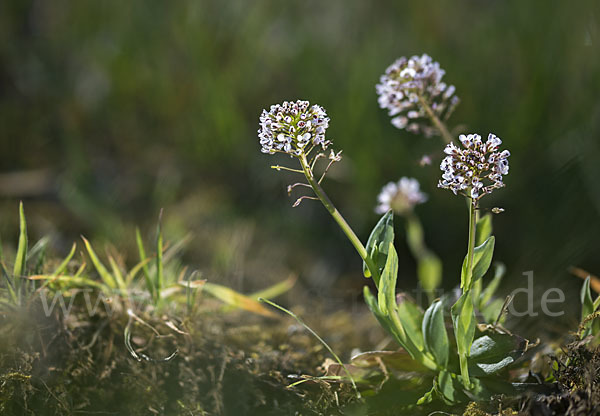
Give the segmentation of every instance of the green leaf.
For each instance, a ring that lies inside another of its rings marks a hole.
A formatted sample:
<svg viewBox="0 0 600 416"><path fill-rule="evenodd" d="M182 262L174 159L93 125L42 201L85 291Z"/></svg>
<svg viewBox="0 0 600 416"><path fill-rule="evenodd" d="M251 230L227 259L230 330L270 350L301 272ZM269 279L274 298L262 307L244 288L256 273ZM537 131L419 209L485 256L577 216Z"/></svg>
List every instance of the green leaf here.
<svg viewBox="0 0 600 416"><path fill-rule="evenodd" d="M67 268L69 263L74 255L76 251L76 243L73 243L72 247L69 253L66 257L60 264L50 277L45 282L40 289L42 289L51 284L60 276L62 275Z"/></svg>
<svg viewBox="0 0 600 416"><path fill-rule="evenodd" d="M394 332L387 317L381 312L378 305L377 300L370 290L368 286L364 286L363 290L363 294L365 301L369 309L376 318L382 327L390 334L394 335Z"/></svg>
<svg viewBox="0 0 600 416"><path fill-rule="evenodd" d="M581 318L582 322L591 314L594 312L594 303L591 296L590 283L591 278L589 275L584 282L581 291L580 295L580 299L582 304L582 316ZM592 322L591 320L586 322L584 326L584 330L581 335L582 339L589 335Z"/></svg>
<svg viewBox="0 0 600 416"><path fill-rule="evenodd" d="M164 266L163 257L163 246L162 221L162 209L159 215L159 217L157 228L156 251L156 271L155 290L159 295L164 285L164 274L163 270Z"/></svg>
<svg viewBox="0 0 600 416"><path fill-rule="evenodd" d="M371 292L368 286L364 286L363 291L365 302L379 323L381 327L394 337L394 339L413 357L414 348L406 342L406 335L400 322L394 322L390 316L383 314L378 305L377 299L375 297Z"/></svg>
<svg viewBox="0 0 600 416"><path fill-rule="evenodd" d="M528 341L521 337L515 335L499 332L489 328L473 341L470 351L469 364L470 371L473 376L485 376L493 374L511 365L526 352L528 345Z"/></svg>
<svg viewBox="0 0 600 416"><path fill-rule="evenodd" d="M404 373L410 372L415 373L430 374L431 370L419 362L413 359L404 348L396 351L369 351L360 353L351 357L350 363L354 366L364 368L368 367L381 369L382 362L388 370L392 370Z"/></svg>
<svg viewBox="0 0 600 416"><path fill-rule="evenodd" d="M422 329L423 317L423 313L416 303L406 296L401 294L397 303L397 315L400 321L404 331L408 339L417 350L422 351L424 348L424 342Z"/></svg>
<svg viewBox="0 0 600 416"><path fill-rule="evenodd" d="M251 298L257 300L260 298L273 298L277 297L290 290L294 285L297 279L297 275L292 275L283 281L275 284L266 288L248 295ZM232 305L225 305L221 310L225 312L230 311L236 309L236 307Z"/></svg>
<svg viewBox="0 0 600 416"><path fill-rule="evenodd" d="M461 372L465 386L469 386L469 376L467 360L474 337L476 325L476 319L473 306L472 295L470 291L466 291L451 308L451 313L456 341L460 362Z"/></svg>
<svg viewBox="0 0 600 416"><path fill-rule="evenodd" d="M388 251L389 244L394 241L393 217L393 213L391 210L382 216L372 231L367 242L366 249L367 252L372 259L380 274L387 261ZM366 277L371 277L371 273L368 269L367 265L363 261L363 272ZM379 282L374 283L379 284Z"/></svg>
<svg viewBox="0 0 600 416"><path fill-rule="evenodd" d="M387 260L380 279L380 283L378 293L378 303L381 313L385 315L389 315L396 310L396 293L395 293L398 268L398 258L392 242L390 242L387 250L388 252Z"/></svg>
<svg viewBox="0 0 600 416"><path fill-rule="evenodd" d="M15 262L13 270L14 280L17 292L18 292L20 285L21 278L26 269L26 263L28 246L27 227L23 204L24 203L20 202L19 209L19 214L20 222L19 220L20 229L17 249L17 253L15 258Z"/></svg>
<svg viewBox="0 0 600 416"><path fill-rule="evenodd" d="M463 391L463 386L458 378L456 374L444 371L441 371L435 381L436 390L441 397L449 404L456 404L470 400Z"/></svg>
<svg viewBox="0 0 600 416"><path fill-rule="evenodd" d="M448 363L449 353L449 342L444 321L443 303L439 300L435 300L429 307L424 314L422 325L422 331L424 339L425 348L432 354L437 364L442 368L446 368Z"/></svg>
<svg viewBox="0 0 600 416"><path fill-rule="evenodd" d="M128 292L126 284L122 273L118 265L112 256L108 254L109 263L113 272L112 276L113 276L117 284L117 285L121 292L121 295L125 297L128 296Z"/></svg>
<svg viewBox="0 0 600 416"><path fill-rule="evenodd" d="M227 304L261 315L269 317L274 317L275 315L268 309L263 306L260 302L240 293L235 291L232 289L225 286L206 282L203 286L203 291L208 293L214 297Z"/></svg>
<svg viewBox="0 0 600 416"><path fill-rule="evenodd" d="M471 280L471 284L477 280L483 277L488 270L492 261L495 242L494 236L490 236L484 243L474 248L473 259L473 274ZM466 255L463 262L461 280L463 288L466 283L467 267L468 259Z"/></svg>
<svg viewBox="0 0 600 416"><path fill-rule="evenodd" d="M10 295L14 304L16 305L19 303L19 299L17 295L16 289L13 282L14 278L10 276L8 272L4 266L4 262L0 262L0 266L2 275L4 276L7 283L7 287Z"/></svg>
<svg viewBox="0 0 600 416"><path fill-rule="evenodd" d="M117 285L115 280L102 263L96 254L88 240L85 237L81 236L82 240L83 240L87 250L89 256L96 270L102 279L105 284L112 289L116 289Z"/></svg>
<svg viewBox="0 0 600 416"><path fill-rule="evenodd" d="M478 220L476 226L476 239L475 244L478 246L483 244L492 234L492 213L487 213Z"/></svg>
<svg viewBox="0 0 600 416"><path fill-rule="evenodd" d="M419 281L423 289L428 292L431 292L438 288L441 283L442 277L442 264L439 258L434 254L428 251L418 262L417 269Z"/></svg>
<svg viewBox="0 0 600 416"><path fill-rule="evenodd" d="M151 295L155 301L157 297L157 294L151 278L145 249L139 228L136 228L136 241L141 264L143 264L142 268L144 275L146 283L147 288Z"/></svg>
<svg viewBox="0 0 600 416"><path fill-rule="evenodd" d="M78 246L74 242L69 253L53 273L52 276L55 277L59 275L63 274L76 251L76 247Z"/></svg>

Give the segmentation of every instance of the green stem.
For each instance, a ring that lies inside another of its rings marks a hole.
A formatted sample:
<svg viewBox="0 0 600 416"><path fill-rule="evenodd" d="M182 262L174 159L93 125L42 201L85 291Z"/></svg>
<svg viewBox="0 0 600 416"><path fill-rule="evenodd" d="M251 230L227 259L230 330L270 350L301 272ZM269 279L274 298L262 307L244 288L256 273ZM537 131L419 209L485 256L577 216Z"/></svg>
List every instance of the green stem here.
<svg viewBox="0 0 600 416"><path fill-rule="evenodd" d="M468 241L467 262L467 273L463 289L465 292L471 289L473 272L473 264L475 243L476 233L476 223L477 219L476 206L477 202L469 198L469 237Z"/></svg>
<svg viewBox="0 0 600 416"><path fill-rule="evenodd" d="M439 131L443 139L448 143L452 142L453 138L452 134L451 134L446 126L437 116L423 97L420 94L418 97L420 102L428 116L432 122Z"/></svg>
<svg viewBox="0 0 600 416"><path fill-rule="evenodd" d="M343 217L331 201L317 181L314 177L309 167L305 156L303 155L299 158L301 163L304 175L318 198L337 223L353 245L360 256L366 264L375 282L379 282L379 273L377 268L368 254L363 244Z"/></svg>

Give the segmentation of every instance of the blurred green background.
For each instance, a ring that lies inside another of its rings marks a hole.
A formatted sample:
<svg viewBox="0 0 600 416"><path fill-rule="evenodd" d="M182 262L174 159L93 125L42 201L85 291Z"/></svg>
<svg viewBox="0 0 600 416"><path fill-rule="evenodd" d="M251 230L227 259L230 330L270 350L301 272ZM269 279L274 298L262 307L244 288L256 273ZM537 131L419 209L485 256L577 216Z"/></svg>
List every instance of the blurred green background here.
<svg viewBox="0 0 600 416"><path fill-rule="evenodd" d="M325 189L364 240L377 219L372 209L381 186L402 176L416 176L431 199L417 210L425 226L428 245L444 259L444 287L455 285L466 245L467 214L463 200L436 188L442 144L440 139L425 139L394 128L385 112L378 108L374 87L385 68L399 56L428 53L446 70L446 82L454 84L462 101L449 123L483 135L494 131L512 152L506 188L483 200L486 207L503 206L507 212L495 217L496 257L508 264L508 278L502 286L505 292L524 283L523 271L533 270L540 296L545 287L560 286L574 300L581 282L567 273L567 266L576 265L600 274L600 53L599 2L519 1L301 1L44 1L5 0L0 5L0 230L5 242L16 234L17 200L24 199L33 236L51 235L60 253L81 233L121 248L124 254L134 250L134 225L140 225L150 239L161 207L169 236L175 239L192 232L187 261L205 272L205 276L247 291L298 272L304 288L342 298L358 296L363 280L358 257L321 205L308 201L293 209L285 188L295 177L268 169L271 164L290 160L260 154L256 133L260 111L281 100L306 99L325 107L331 119L328 136L346 156L326 180ZM401 238L397 241L401 259L400 288L409 290L416 285L413 263ZM432 155L434 165L423 168L417 163L423 154Z"/></svg>

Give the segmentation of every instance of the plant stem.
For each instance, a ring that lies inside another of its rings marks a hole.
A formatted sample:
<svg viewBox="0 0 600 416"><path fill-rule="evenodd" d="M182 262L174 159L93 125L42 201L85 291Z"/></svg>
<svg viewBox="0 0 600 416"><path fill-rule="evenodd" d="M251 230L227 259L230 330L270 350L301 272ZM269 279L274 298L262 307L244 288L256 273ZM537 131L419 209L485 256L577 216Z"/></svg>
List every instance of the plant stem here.
<svg viewBox="0 0 600 416"><path fill-rule="evenodd" d="M473 268L474 251L476 234L476 219L477 221L476 206L477 202L469 197L469 237L468 241L467 262L467 273L463 289L465 292L471 289L472 284Z"/></svg>
<svg viewBox="0 0 600 416"><path fill-rule="evenodd" d="M317 181L314 177L309 167L305 156L303 155L299 158L302 166L303 172L308 182L318 198L337 223L353 245L360 256L366 264L371 273L374 281L378 282L379 273L377 268L368 254L363 244L343 217L331 201Z"/></svg>
<svg viewBox="0 0 600 416"><path fill-rule="evenodd" d="M452 135L449 131L444 122L441 121L433 111L429 105L421 95L418 95L419 100L421 105L422 105L432 122L439 131L442 137L446 142L446 143L450 143L453 139Z"/></svg>

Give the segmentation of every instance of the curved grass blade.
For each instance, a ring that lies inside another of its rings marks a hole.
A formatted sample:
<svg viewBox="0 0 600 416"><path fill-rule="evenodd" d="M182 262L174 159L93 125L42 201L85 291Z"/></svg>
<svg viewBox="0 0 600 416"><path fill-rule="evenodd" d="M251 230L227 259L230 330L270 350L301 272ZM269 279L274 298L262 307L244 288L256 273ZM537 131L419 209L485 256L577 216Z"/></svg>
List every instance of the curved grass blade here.
<svg viewBox="0 0 600 416"><path fill-rule="evenodd" d="M114 277L118 287L122 293L123 296L127 296L128 292L128 288L127 287L122 273L119 267L114 258L110 255L108 255L108 259L112 269Z"/></svg>
<svg viewBox="0 0 600 416"><path fill-rule="evenodd" d="M229 305L233 305L239 308L268 317L273 317L276 315L266 308L258 301L224 286L212 283L203 283L203 291L208 293L223 302Z"/></svg>
<svg viewBox="0 0 600 416"><path fill-rule="evenodd" d="M298 276L296 275L292 275L284 280L271 286L257 292L247 295L249 297L256 300L260 298L274 298L279 296L285 293L291 289L295 284L297 280ZM236 306L232 305L223 306L222 311L227 312L236 309Z"/></svg>
<svg viewBox="0 0 600 416"><path fill-rule="evenodd" d="M325 341L313 330L309 326L304 323L302 319L292 312L285 308L267 299L261 298L260 297L259 301L264 302L276 308L292 317L318 340L329 352L343 369L346 374L350 380L354 390L358 399L361 399L361 395L357 387L354 379L350 372L339 357Z"/></svg>
<svg viewBox="0 0 600 416"><path fill-rule="evenodd" d="M82 240L83 240L90 258L99 275L107 286L113 289L117 288L116 282L114 278L108 271L99 259L88 240L85 237L81 236Z"/></svg>
<svg viewBox="0 0 600 416"><path fill-rule="evenodd" d="M125 284L128 288L138 274L144 267L148 265L150 259L146 259L143 261L141 261L136 264L127 274L125 278Z"/></svg>

